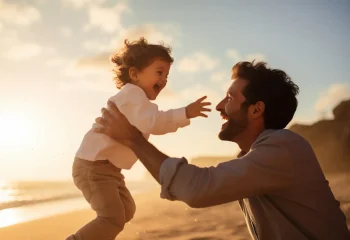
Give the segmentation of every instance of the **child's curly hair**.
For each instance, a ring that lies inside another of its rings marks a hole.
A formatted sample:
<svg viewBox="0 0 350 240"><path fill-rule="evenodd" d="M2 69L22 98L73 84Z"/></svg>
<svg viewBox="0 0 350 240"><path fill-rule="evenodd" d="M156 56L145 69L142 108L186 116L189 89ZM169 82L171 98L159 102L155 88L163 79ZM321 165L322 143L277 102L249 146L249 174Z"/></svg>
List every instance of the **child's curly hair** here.
<svg viewBox="0 0 350 240"><path fill-rule="evenodd" d="M157 58L161 58L166 61L172 64L174 60L170 55L171 51L171 47L166 47L162 44L148 44L147 40L142 37L137 41L129 42L126 38L124 42L124 47L122 48L116 53L110 57L110 61L115 65L112 70L113 72L113 80L116 84L117 88L120 89L127 83L131 82L129 74L129 68L134 67L141 71L146 67L150 65Z"/></svg>

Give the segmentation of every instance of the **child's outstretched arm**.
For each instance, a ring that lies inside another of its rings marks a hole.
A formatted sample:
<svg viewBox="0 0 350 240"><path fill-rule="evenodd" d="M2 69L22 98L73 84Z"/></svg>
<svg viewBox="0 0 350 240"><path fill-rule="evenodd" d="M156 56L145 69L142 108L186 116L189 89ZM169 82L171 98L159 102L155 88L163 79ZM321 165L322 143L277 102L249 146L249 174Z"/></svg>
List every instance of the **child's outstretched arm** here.
<svg viewBox="0 0 350 240"><path fill-rule="evenodd" d="M142 90L137 88L132 88L128 94L129 99L122 104L117 104L120 110L133 126L139 129L143 133L147 134L160 135L166 134L172 132L176 132L178 128L184 127L190 124L190 118L199 117L197 116L207 117L202 111L210 111L210 109L204 107L211 104L203 101L206 97L203 97L185 107L163 111L159 110L158 106L150 101Z"/></svg>
<svg viewBox="0 0 350 240"><path fill-rule="evenodd" d="M212 111L210 109L205 107L211 105L211 103L209 102L202 102L208 97L204 96L194 102L190 104L185 108L186 110L186 115L188 119L193 118L201 116L202 117L207 117L207 115L202 112L208 112Z"/></svg>

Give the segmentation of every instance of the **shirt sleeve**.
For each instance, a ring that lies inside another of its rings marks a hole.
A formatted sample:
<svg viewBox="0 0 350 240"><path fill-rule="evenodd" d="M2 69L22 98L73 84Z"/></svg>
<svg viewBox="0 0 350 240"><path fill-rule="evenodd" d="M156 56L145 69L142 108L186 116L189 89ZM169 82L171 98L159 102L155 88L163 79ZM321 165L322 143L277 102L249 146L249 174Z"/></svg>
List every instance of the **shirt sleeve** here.
<svg viewBox="0 0 350 240"><path fill-rule="evenodd" d="M293 180L293 170L291 160L287 150L280 146L268 142L258 143L255 149L252 150L244 156L240 158L222 163L215 167L201 168L187 163L186 159L169 158L163 162L160 171L161 197L170 200L180 200L195 208L207 207L226 203L253 196L266 194L277 193L289 187Z"/></svg>
<svg viewBox="0 0 350 240"><path fill-rule="evenodd" d="M147 134L160 135L172 132L176 132L179 128L184 127L190 124L190 120L186 118L186 113L185 108L172 109L165 111L159 110L158 106L150 101L142 90L138 88L134 87L129 89L126 95L128 99L122 102L124 103L117 105L119 109L133 126L137 128L143 133Z"/></svg>

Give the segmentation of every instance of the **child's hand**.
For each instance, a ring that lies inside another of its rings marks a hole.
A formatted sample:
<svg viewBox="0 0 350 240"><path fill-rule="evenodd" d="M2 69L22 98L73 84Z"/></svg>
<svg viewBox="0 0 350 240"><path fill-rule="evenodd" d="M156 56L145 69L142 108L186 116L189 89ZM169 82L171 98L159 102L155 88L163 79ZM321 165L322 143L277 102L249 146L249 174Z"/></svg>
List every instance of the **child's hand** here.
<svg viewBox="0 0 350 240"><path fill-rule="evenodd" d="M209 102L202 102L203 100L207 98L207 96L204 96L194 102L190 104L186 107L186 116L188 119L198 117L198 116L207 117L207 115L201 112L205 112L205 111L209 112L212 110L203 106L207 106L212 104Z"/></svg>

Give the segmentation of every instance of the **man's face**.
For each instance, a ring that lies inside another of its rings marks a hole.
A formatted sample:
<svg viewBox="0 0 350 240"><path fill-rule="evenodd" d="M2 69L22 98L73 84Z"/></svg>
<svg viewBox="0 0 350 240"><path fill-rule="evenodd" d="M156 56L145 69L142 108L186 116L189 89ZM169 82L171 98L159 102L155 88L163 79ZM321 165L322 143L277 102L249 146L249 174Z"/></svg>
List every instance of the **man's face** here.
<svg viewBox="0 0 350 240"><path fill-rule="evenodd" d="M222 117L226 122L222 125L221 130L218 136L221 140L228 141L235 141L233 140L248 127L247 109L241 107L243 102L245 102L245 98L242 93L242 91L247 84L247 81L243 79L234 79L229 89L225 98L216 106L216 110L219 111Z"/></svg>

